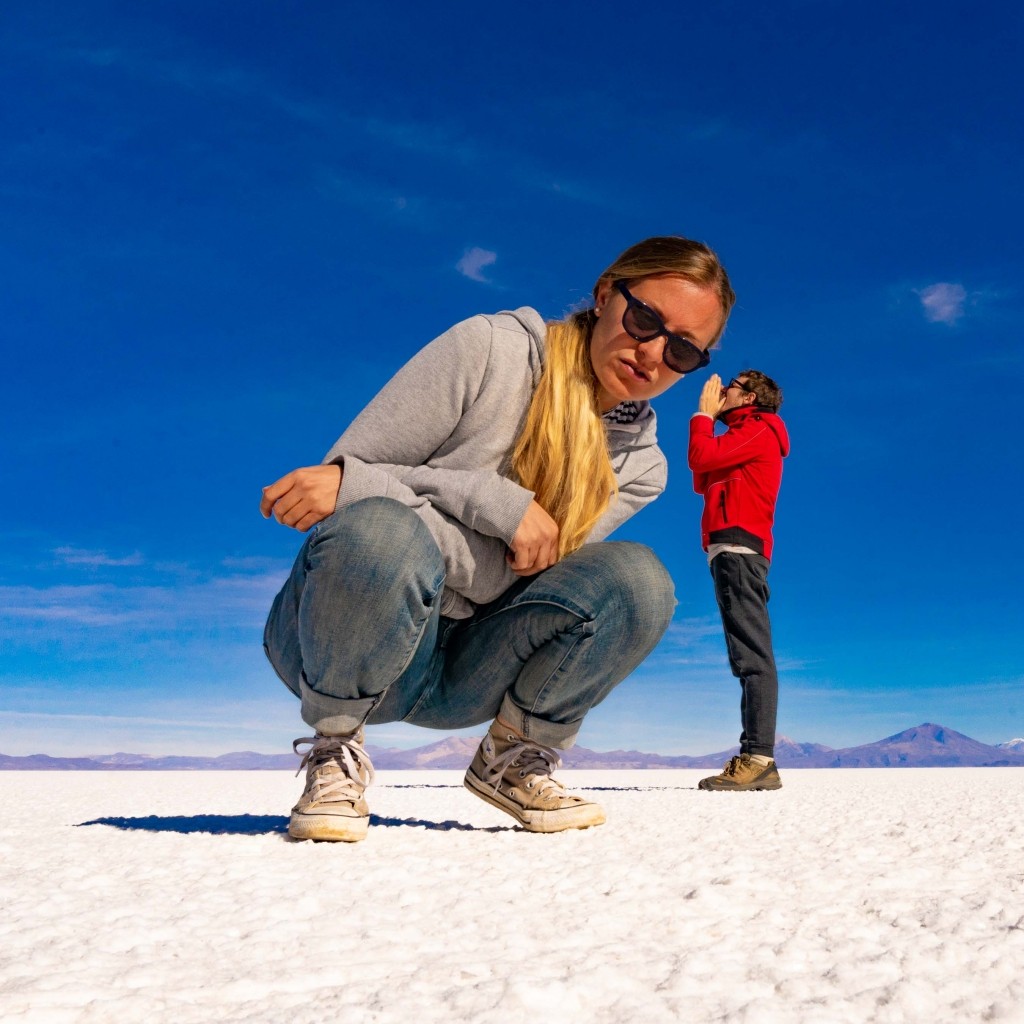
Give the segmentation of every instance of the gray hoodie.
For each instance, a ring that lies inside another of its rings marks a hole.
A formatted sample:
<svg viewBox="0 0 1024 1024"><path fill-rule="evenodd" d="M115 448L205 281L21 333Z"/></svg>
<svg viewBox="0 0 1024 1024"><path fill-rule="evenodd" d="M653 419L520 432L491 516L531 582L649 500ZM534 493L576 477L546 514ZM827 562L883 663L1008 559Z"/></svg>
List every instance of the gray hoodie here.
<svg viewBox="0 0 1024 1024"><path fill-rule="evenodd" d="M470 617L476 605L494 600L518 579L506 563L507 548L535 494L509 478L511 457L544 365L546 326L537 310L525 307L492 315L477 315L452 327L411 358L354 420L322 460L344 467L337 505L339 509L371 496L392 497L413 509L428 526L444 557L447 573L440 613L453 618ZM620 491L588 536L587 543L601 540L665 489L666 461L656 442L654 413L648 402L637 402L639 412L633 423L617 423L606 417L610 455Z"/></svg>

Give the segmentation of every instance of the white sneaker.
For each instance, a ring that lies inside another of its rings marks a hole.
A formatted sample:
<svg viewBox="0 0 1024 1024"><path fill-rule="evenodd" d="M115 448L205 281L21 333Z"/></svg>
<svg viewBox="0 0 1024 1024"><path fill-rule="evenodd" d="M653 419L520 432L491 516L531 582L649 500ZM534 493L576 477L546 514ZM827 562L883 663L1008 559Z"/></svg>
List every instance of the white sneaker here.
<svg viewBox="0 0 1024 1024"><path fill-rule="evenodd" d="M301 744L311 744L303 757L296 775L306 767L306 786L301 798L292 810L288 833L296 839L354 842L366 838L369 821L369 810L363 794L375 776L369 757L362 746L364 731L360 730L349 736L328 736L320 734L295 740L292 747L297 755Z"/></svg>
<svg viewBox="0 0 1024 1024"><path fill-rule="evenodd" d="M518 736L495 720L483 739L465 776L464 785L478 797L512 816L528 831L551 833L573 828L585 828L602 824L607 820L601 805L565 791L561 783L552 777L552 772L562 764L555 749Z"/></svg>

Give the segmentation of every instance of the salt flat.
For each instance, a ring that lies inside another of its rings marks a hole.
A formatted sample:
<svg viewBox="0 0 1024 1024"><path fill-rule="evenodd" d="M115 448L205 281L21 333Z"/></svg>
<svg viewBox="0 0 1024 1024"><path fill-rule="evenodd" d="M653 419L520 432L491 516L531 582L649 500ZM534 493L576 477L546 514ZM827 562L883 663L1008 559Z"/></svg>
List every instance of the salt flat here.
<svg viewBox="0 0 1024 1024"><path fill-rule="evenodd" d="M280 772L2 773L4 820L0 845L0 1014L5 1022L314 1022L644 1022L1024 1022L1024 769L788 770L783 791L769 794L712 794L696 791L697 771L564 772L565 781L597 791L610 816L603 828L550 836L528 834L462 789L460 772L382 772L370 793L374 819L369 839L359 845L294 843L283 832L302 781Z"/></svg>

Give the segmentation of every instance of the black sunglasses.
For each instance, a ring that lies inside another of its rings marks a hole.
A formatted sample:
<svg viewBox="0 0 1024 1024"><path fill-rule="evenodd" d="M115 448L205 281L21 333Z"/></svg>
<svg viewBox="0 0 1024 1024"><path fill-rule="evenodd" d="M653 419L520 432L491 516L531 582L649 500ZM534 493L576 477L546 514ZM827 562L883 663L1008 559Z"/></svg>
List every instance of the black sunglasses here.
<svg viewBox="0 0 1024 1024"><path fill-rule="evenodd" d="M662 360L669 369L678 373L689 373L708 365L711 357L709 353L698 348L692 341L679 335L669 332L659 315L650 307L630 293L624 281L615 281L615 286L625 299L626 306L622 319L623 328L635 341L646 342L663 335L666 340Z"/></svg>
<svg viewBox="0 0 1024 1024"><path fill-rule="evenodd" d="M756 394L753 388L735 378L733 378L726 387L726 389L735 387L747 393Z"/></svg>

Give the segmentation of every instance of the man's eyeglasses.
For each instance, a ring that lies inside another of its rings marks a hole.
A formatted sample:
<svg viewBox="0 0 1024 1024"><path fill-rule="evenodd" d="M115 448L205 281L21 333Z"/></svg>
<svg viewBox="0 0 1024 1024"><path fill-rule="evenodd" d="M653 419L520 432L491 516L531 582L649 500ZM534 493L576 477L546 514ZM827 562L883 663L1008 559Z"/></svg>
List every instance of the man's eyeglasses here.
<svg viewBox="0 0 1024 1024"><path fill-rule="evenodd" d="M755 390L747 384L735 378L733 378L726 387L726 391L730 388L735 387L747 393L756 394Z"/></svg>
<svg viewBox="0 0 1024 1024"><path fill-rule="evenodd" d="M699 349L692 341L679 335L669 332L659 315L650 307L630 293L624 281L615 281L615 286L625 299L626 306L622 319L623 328L635 340L641 342L651 341L660 336L664 336L666 340L662 360L669 369L678 373L688 373L709 365L710 353Z"/></svg>

